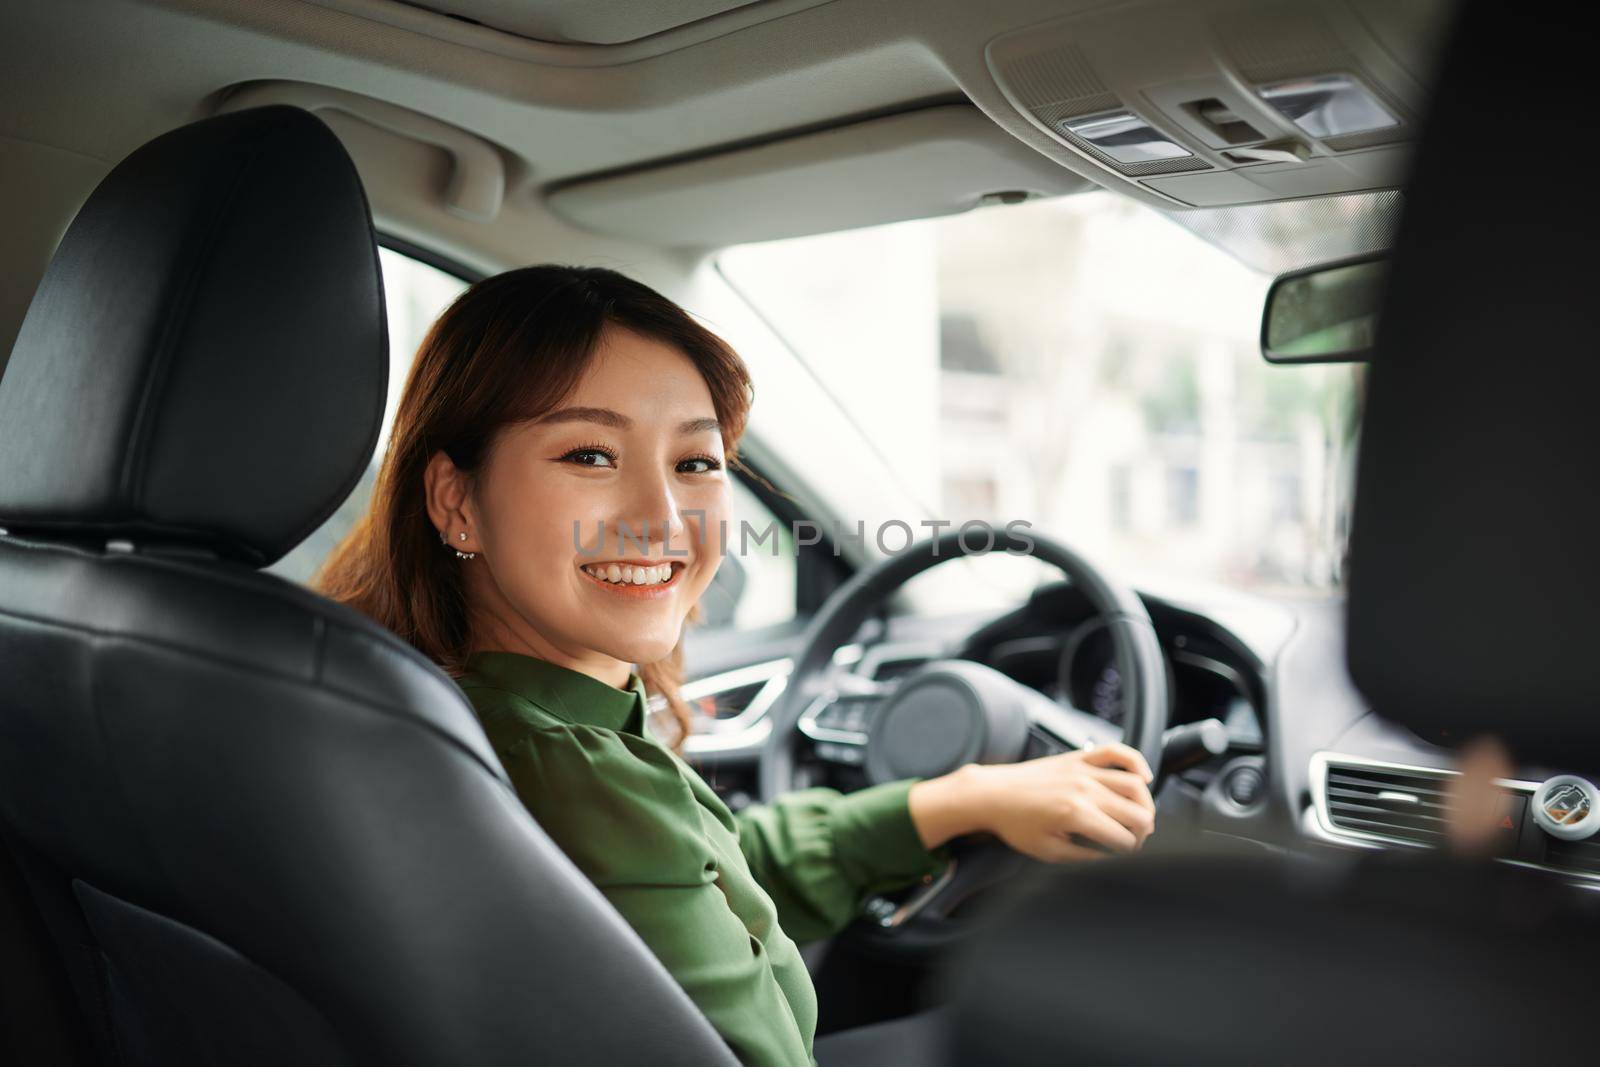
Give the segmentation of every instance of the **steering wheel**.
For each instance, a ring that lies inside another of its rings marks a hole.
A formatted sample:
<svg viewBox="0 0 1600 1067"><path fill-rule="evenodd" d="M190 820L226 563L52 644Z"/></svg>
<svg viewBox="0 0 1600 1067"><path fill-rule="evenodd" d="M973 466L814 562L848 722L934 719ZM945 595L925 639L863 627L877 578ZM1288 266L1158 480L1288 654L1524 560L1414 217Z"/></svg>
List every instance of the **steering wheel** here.
<svg viewBox="0 0 1600 1067"><path fill-rule="evenodd" d="M1139 750L1158 774L1169 710L1165 661L1147 610L1131 589L1110 579L1076 552L1038 533L988 529L986 539L970 538L966 529L921 541L858 572L829 598L809 625L788 682L769 713L773 727L759 760L759 788L767 802L794 787L797 747L805 738L835 761L863 766L871 785L909 777L935 778L970 762L1007 764L1023 758L1031 724L1076 748L1119 739ZM1037 558L1060 569L1087 597L1109 631L1122 684L1123 722L1121 730L1088 712L1071 709L985 665L966 659L938 659L899 679L882 683L853 673L835 663L835 653L894 591L912 578L948 560L997 550ZM975 892L1010 878L1032 861L985 834L952 841L946 870L898 905L881 898L868 903L869 923L852 925L852 933L891 953L921 953L953 943L970 932L971 922L951 914ZM966 540L984 540L978 548L969 548Z"/></svg>

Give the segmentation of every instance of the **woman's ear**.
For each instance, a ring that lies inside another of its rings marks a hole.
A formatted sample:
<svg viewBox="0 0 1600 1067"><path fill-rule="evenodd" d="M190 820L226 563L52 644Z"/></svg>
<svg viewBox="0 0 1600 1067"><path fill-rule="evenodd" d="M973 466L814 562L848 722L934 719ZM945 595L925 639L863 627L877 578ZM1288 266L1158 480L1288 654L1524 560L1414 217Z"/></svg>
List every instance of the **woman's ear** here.
<svg viewBox="0 0 1600 1067"><path fill-rule="evenodd" d="M463 552L477 552L479 543L475 511L471 497L470 477L460 470L442 449L432 456L424 471L424 488L427 512L434 527L443 534L449 546Z"/></svg>

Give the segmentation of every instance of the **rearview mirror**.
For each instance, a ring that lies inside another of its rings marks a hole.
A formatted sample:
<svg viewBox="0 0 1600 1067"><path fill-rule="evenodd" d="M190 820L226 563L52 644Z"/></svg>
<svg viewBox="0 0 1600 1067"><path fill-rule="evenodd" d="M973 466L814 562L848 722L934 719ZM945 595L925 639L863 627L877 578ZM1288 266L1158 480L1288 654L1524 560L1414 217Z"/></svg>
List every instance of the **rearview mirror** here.
<svg viewBox="0 0 1600 1067"><path fill-rule="evenodd" d="M1369 360L1387 265L1384 256L1371 256L1297 271L1278 277L1268 290L1261 335L1261 351L1268 362L1277 363L1356 362Z"/></svg>

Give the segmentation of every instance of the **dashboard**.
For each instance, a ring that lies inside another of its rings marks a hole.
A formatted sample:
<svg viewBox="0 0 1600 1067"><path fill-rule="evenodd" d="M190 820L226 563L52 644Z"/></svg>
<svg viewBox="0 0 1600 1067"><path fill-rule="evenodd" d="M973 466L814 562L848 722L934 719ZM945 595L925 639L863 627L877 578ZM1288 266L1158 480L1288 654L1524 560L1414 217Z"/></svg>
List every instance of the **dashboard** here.
<svg viewBox="0 0 1600 1067"><path fill-rule="evenodd" d="M1086 711L1114 726L1122 725L1122 687L1115 662L1110 631L1080 591L1065 583L1052 583L1037 590L1027 603L971 634L957 655L984 663L1070 707ZM1264 738L1261 722L1267 694L1260 659L1235 636L1207 616L1181 609L1162 599L1143 597L1167 661L1171 708L1168 726L1215 718L1227 726L1230 749L1260 751Z"/></svg>
<svg viewBox="0 0 1600 1067"><path fill-rule="evenodd" d="M1442 795L1455 772L1453 753L1377 716L1350 681L1344 662L1344 605L1340 598L1284 602L1230 595L1220 600L1176 599L1141 592L1167 661L1172 726L1216 718L1226 727L1227 750L1169 776L1158 797L1158 840L1201 840L1208 845L1279 851L1348 852L1437 848L1444 843ZM891 616L839 651L834 660L870 683L894 682L932 659L955 657L984 663L1062 704L1117 728L1121 717L1120 688L1107 633L1081 592L1061 582L1043 585L1015 609L993 616ZM690 663L728 663L684 686L684 696L702 712L685 753L734 810L756 799L755 766L771 731L765 714L782 691L800 638L799 628L764 638L746 635L722 648L690 645ZM1572 796L1560 790L1567 768L1522 767L1498 784L1506 799L1502 861L1547 871L1581 888L1600 889L1600 833L1577 840L1552 833L1543 810ZM801 720L809 744L798 757L796 786L826 785L848 791L866 784L862 756L871 707L843 702L828 721ZM1060 737L1035 727L1030 734L1027 757L1067 749ZM1579 777L1581 795L1600 823L1600 790Z"/></svg>
<svg viewBox="0 0 1600 1067"><path fill-rule="evenodd" d="M1121 700L1110 637L1086 597L1067 582L1045 583L1015 609L995 616L897 617L877 621L835 655L835 662L870 684L891 685L933 659L958 658L982 663L1033 689L1059 705L1092 715L1112 731L1121 728ZM1253 644L1209 614L1146 594L1144 598L1167 662L1172 726L1217 718L1227 729L1227 752L1183 771L1181 788L1202 793L1220 776L1248 768L1249 774L1233 774L1217 797L1231 819L1264 808L1267 689L1263 655ZM684 686L683 694L700 715L685 753L735 811L756 796L754 765L771 732L765 716L786 683L797 641L774 645L788 654L705 674ZM826 721L804 716L798 726L809 742L799 757L796 786L824 785L848 791L865 785L864 748L873 702L844 700L825 712ZM1027 758L1072 747L1059 733L1037 727L1030 731ZM707 658L703 650L690 647L690 661Z"/></svg>

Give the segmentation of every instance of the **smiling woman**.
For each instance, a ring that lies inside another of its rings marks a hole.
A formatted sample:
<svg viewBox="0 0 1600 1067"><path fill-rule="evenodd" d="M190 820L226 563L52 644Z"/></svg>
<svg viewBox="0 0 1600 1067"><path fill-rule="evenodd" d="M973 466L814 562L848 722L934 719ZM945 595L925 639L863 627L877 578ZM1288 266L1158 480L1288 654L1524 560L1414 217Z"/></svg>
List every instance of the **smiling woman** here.
<svg viewBox="0 0 1600 1067"><path fill-rule="evenodd" d="M633 663L652 691L661 693L684 730L690 714L676 693L682 663L677 630L716 570L717 560L688 546L688 578L667 589L672 602L624 612L614 593L601 593L579 566L584 562L624 561L620 543L611 555L579 557L578 534L600 522L625 523L637 534L653 523L659 535L685 541L679 506L720 514L727 494L721 465L732 460L747 417L751 386L742 362L723 342L650 288L606 270L539 266L504 273L473 285L445 311L423 340L405 385L369 511L327 561L318 579L325 594L363 610L457 676L476 647L509 648L621 682ZM664 461L666 449L677 449L675 490L637 476ZM662 442L644 414L676 411L684 433ZM473 564L438 549L441 537ZM625 469L618 469L624 442L630 453Z"/></svg>
<svg viewBox="0 0 1600 1067"><path fill-rule="evenodd" d="M1137 753L1118 744L993 768L971 764L937 778L888 781L849 794L823 787L798 790L733 813L677 751L691 721L678 690L683 632L722 561L729 479L751 402L751 381L740 357L680 307L639 283L604 269L536 266L492 277L467 289L429 329L406 381L368 512L333 553L319 578L323 592L372 616L446 669L466 693L517 794L541 826L634 928L746 1065L810 1065L817 1018L817 996L796 943L838 934L870 895L931 878L947 862L950 839L985 830L1036 858L1057 861L1101 856L1071 834L1109 850L1136 850L1154 827L1149 768ZM644 728L647 695L664 696L683 730L670 748Z"/></svg>
<svg viewBox="0 0 1600 1067"><path fill-rule="evenodd" d="M553 363L575 365L583 375L572 389L550 388L533 374L531 388L561 399L560 406L501 429L481 459L468 449L447 447L434 453L422 474L429 519L459 551L484 554L484 563L460 571L473 647L519 651L624 687L632 664L639 664L648 686L666 696L686 732L689 714L677 699L681 626L709 584L721 560L717 535L727 513L725 455L732 452L748 406L743 366L723 344L683 315L672 344L657 337L674 335L615 303L597 337L581 339L593 351L587 366L565 354ZM506 398L507 411L526 413L537 401ZM499 377L494 367L479 368L489 381ZM585 568L604 566L605 580Z"/></svg>
<svg viewBox="0 0 1600 1067"><path fill-rule="evenodd" d="M734 815L686 763L645 731L646 691L663 694L684 727L690 721L677 689L682 630L720 562L720 538L703 536L727 513L727 476L750 405L750 383L743 363L728 346L655 291L610 271L538 265L485 279L464 292L427 332L406 383L369 510L330 558L319 579L324 592L371 615L444 667L467 693L516 791L540 825L631 924L746 1064L809 1064L817 999L792 936L823 936L845 925L863 894L906 884L937 869L943 858L912 821L909 780L850 795L815 789Z"/></svg>

